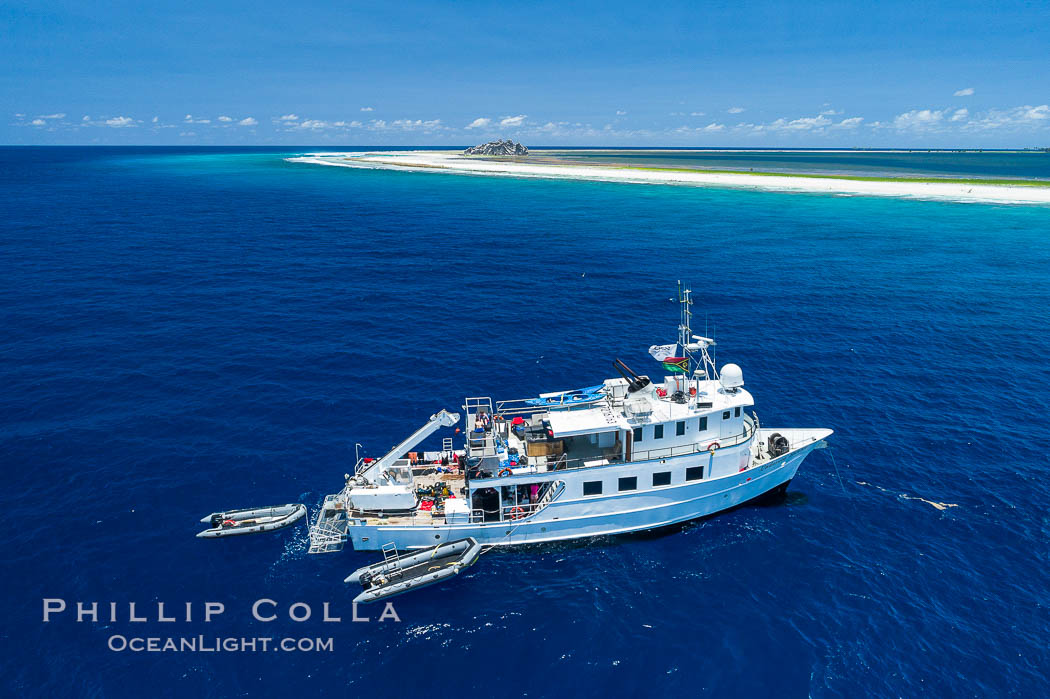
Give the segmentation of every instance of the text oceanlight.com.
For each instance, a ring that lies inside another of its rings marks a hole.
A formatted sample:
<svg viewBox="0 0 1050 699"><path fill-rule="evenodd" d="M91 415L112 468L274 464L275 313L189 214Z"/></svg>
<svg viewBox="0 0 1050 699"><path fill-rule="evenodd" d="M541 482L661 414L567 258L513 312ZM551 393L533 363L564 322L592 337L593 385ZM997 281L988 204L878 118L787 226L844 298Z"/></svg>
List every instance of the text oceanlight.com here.
<svg viewBox="0 0 1050 699"><path fill-rule="evenodd" d="M134 652L264 652L268 651L301 652L331 652L334 648L333 638L302 638L244 637L208 637L201 635L194 637L127 637L120 634L110 635L107 644L109 650L119 652L127 651Z"/></svg>

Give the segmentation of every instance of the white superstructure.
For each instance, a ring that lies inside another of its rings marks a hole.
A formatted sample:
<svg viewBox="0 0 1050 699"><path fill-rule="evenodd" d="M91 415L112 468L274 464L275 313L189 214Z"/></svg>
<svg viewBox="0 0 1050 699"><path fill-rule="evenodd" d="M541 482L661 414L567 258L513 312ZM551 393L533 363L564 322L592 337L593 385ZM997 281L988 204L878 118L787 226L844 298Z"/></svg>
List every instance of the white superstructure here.
<svg viewBox="0 0 1050 699"><path fill-rule="evenodd" d="M495 403L488 397L466 398L462 446L447 437L440 452L416 452L411 450L439 427L457 425L460 415L442 411L379 460L360 459L341 492L328 496L311 530L311 553L339 551L347 540L358 550L413 549L471 537L485 545L517 545L650 530L704 517L787 487L805 457L833 432L829 429L765 428L760 425L740 367L729 363L717 372L710 351L715 341L690 334L690 291L679 291L682 312L678 344L655 346L649 352L672 372L656 381L635 373L617 359L619 376L587 388Z"/></svg>

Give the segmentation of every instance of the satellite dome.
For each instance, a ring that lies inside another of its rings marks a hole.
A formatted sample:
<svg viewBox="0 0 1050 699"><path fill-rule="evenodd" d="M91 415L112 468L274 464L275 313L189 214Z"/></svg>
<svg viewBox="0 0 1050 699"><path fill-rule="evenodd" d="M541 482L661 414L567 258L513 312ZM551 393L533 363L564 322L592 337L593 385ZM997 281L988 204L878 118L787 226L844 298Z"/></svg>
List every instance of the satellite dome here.
<svg viewBox="0 0 1050 699"><path fill-rule="evenodd" d="M735 390L743 386L744 382L741 368L738 365L730 363L722 367L720 374L720 382L723 388L727 390Z"/></svg>

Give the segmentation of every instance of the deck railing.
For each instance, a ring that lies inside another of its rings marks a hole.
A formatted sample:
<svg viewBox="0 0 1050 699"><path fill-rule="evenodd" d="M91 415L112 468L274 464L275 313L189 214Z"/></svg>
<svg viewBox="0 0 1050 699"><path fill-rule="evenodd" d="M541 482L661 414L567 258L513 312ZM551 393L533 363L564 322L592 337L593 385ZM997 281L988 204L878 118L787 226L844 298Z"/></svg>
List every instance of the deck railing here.
<svg viewBox="0 0 1050 699"><path fill-rule="evenodd" d="M555 500L565 491L565 481L555 481L547 484L535 503L522 503L502 506L499 511L500 518L490 521L516 521L528 518L542 510ZM475 508L471 512L471 523L485 523L487 511Z"/></svg>
<svg viewBox="0 0 1050 699"><path fill-rule="evenodd" d="M544 464L536 465L536 474L555 471L574 470L606 466L612 463L639 463L695 454L738 445L751 439L755 432L755 423L749 419L745 419L743 432L727 437L711 437L692 444L640 451L632 451L630 461L620 461L618 456L611 459L606 459L596 455L588 458L568 459L564 455L547 457ZM486 480L476 477L471 477L472 481ZM529 457L530 462L541 457ZM523 477L531 474L514 474ZM717 447L712 448L717 443Z"/></svg>
<svg viewBox="0 0 1050 699"><path fill-rule="evenodd" d="M755 432L755 425L749 420L744 420L744 430L739 434L728 437L712 437L693 444L641 451L636 450L632 452L631 462L649 461L681 456L733 446L748 441Z"/></svg>

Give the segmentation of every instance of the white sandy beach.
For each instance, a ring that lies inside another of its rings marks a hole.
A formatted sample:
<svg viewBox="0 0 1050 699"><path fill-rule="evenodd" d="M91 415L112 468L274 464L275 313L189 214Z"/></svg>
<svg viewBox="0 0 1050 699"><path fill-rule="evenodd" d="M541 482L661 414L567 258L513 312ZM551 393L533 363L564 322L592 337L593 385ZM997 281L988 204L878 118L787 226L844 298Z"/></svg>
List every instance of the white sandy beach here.
<svg viewBox="0 0 1050 699"><path fill-rule="evenodd" d="M438 171L478 175L575 179L655 184L668 184L782 191L827 193L841 195L879 196L1005 204L1050 204L1050 187L1038 186L900 181L872 181L841 179L830 177L799 177L738 173L656 170L611 166L563 165L467 156L447 151L392 151L386 152L308 153L288 161L342 167L393 169L428 172Z"/></svg>

